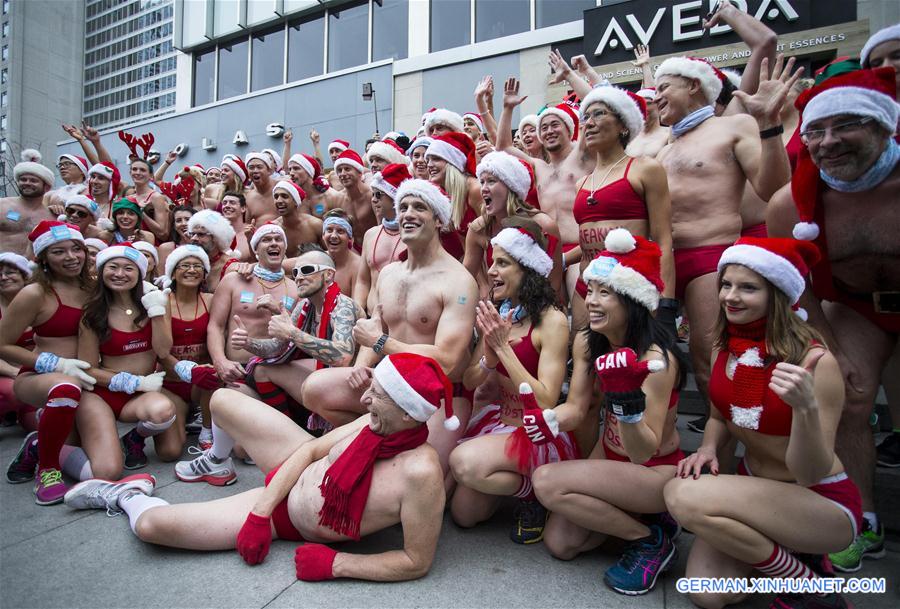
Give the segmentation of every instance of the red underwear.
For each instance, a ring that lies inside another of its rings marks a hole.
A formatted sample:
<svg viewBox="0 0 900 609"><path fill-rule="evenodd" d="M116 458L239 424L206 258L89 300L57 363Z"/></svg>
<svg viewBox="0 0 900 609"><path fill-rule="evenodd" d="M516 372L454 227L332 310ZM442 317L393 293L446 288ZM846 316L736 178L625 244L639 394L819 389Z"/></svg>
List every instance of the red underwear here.
<svg viewBox="0 0 900 609"><path fill-rule="evenodd" d="M647 461L639 465L646 467L652 467L666 465L676 466L686 456L680 448L666 455L657 455L652 457ZM604 443L603 448L607 460L619 462L626 462L631 463L630 458L607 449Z"/></svg>
<svg viewBox="0 0 900 609"><path fill-rule="evenodd" d="M271 516L272 522L279 539L291 541L306 541L293 525L288 512L288 497L286 496L274 509ZM280 465L271 470L265 477L265 486L268 486L271 480L280 468Z"/></svg>
<svg viewBox="0 0 900 609"><path fill-rule="evenodd" d="M742 229L741 234L742 237L749 237L764 238L768 237L767 226L765 222L746 227Z"/></svg>
<svg viewBox="0 0 900 609"><path fill-rule="evenodd" d="M104 387L96 386L91 392L104 400L111 409L118 420L124 407L135 396L122 392L114 392Z"/></svg>
<svg viewBox="0 0 900 609"><path fill-rule="evenodd" d="M181 381L169 381L167 380L163 382L163 387L189 404L191 403L192 384Z"/></svg>
<svg viewBox="0 0 900 609"><path fill-rule="evenodd" d="M678 249L674 249L674 262L676 273L676 299L683 301L687 286L694 280L704 275L717 272L718 262L722 254L731 244L704 246Z"/></svg>

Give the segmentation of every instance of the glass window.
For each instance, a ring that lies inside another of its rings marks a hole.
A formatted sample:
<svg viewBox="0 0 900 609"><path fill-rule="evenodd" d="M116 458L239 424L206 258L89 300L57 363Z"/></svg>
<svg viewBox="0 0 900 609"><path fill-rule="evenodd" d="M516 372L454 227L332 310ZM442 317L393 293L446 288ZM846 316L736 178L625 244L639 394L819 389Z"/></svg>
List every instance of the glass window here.
<svg viewBox="0 0 900 609"><path fill-rule="evenodd" d="M219 100L247 93L247 73L248 51L249 44L247 38L227 44L219 45L219 72L217 98Z"/></svg>
<svg viewBox="0 0 900 609"><path fill-rule="evenodd" d="M253 34L252 42L251 90L254 91L281 84L283 80L284 50L284 28L282 26L265 34Z"/></svg>
<svg viewBox="0 0 900 609"><path fill-rule="evenodd" d="M321 4L315 0L284 0L284 9L285 13L289 13Z"/></svg>
<svg viewBox="0 0 900 609"><path fill-rule="evenodd" d="M377 0L372 4L373 10L373 52L372 57L373 61L389 58L399 59L406 58L408 54L408 2L404 0Z"/></svg>
<svg viewBox="0 0 900 609"><path fill-rule="evenodd" d="M8 70L7 68L3 68L0 72L0 83L4 84L7 82L8 78Z"/></svg>
<svg viewBox="0 0 900 609"><path fill-rule="evenodd" d="M596 8L597 4L596 0L536 0L536 27L541 28L574 21L581 21L583 18L583 11L589 9Z"/></svg>
<svg viewBox="0 0 900 609"><path fill-rule="evenodd" d="M328 71L335 71L364 64L368 62L368 4L364 3L329 12Z"/></svg>
<svg viewBox="0 0 900 609"><path fill-rule="evenodd" d="M4 22L2 25L2 37L7 37L9 33L9 22Z"/></svg>
<svg viewBox="0 0 900 609"><path fill-rule="evenodd" d="M247 24L251 25L260 23L268 19L275 17L275 0L247 0Z"/></svg>
<svg viewBox="0 0 900 609"><path fill-rule="evenodd" d="M430 30L430 50L433 52L470 44L470 0L432 0L430 10L431 25Z"/></svg>
<svg viewBox="0 0 900 609"><path fill-rule="evenodd" d="M2 50L2 52L0 52L0 60L5 61L8 59L8 47L7 45L3 45Z"/></svg>
<svg viewBox="0 0 900 609"><path fill-rule="evenodd" d="M4 131L7 127L7 117L6 115L2 115L1 117L0 115L0 129L4 129Z"/></svg>
<svg viewBox="0 0 900 609"><path fill-rule="evenodd" d="M239 0L215 0L214 13L214 32L216 36L232 33L239 30L240 4Z"/></svg>
<svg viewBox="0 0 900 609"><path fill-rule="evenodd" d="M198 53L194 55L194 77L193 106L198 106L209 103L213 101L215 71L215 48L204 53Z"/></svg>
<svg viewBox="0 0 900 609"><path fill-rule="evenodd" d="M530 30L530 0L476 0L475 6L476 42L482 42Z"/></svg>
<svg viewBox="0 0 900 609"><path fill-rule="evenodd" d="M7 92L4 92L0 93L0 107L6 107L8 99Z"/></svg>
<svg viewBox="0 0 900 609"><path fill-rule="evenodd" d="M288 81L292 82L318 75L323 74L324 50L324 14L311 19L295 21L290 24L288 38Z"/></svg>
<svg viewBox="0 0 900 609"><path fill-rule="evenodd" d="M181 23L183 44L188 45L197 44L205 41L207 9L207 2L184 2Z"/></svg>

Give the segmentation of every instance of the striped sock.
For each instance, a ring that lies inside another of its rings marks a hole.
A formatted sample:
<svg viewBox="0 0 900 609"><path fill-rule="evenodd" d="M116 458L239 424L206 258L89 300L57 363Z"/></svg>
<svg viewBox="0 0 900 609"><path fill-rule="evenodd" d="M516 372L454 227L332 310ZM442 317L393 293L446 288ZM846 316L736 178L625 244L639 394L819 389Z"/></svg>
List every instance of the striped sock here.
<svg viewBox="0 0 900 609"><path fill-rule="evenodd" d="M818 577L810 568L799 560L787 550L778 544L775 544L773 551L769 558L762 562L752 565L753 567L769 577L786 578L813 579Z"/></svg>
<svg viewBox="0 0 900 609"><path fill-rule="evenodd" d="M514 494L514 496L525 501L536 501L536 497L534 493L532 483L530 477L522 475L522 480L518 489Z"/></svg>
<svg viewBox="0 0 900 609"><path fill-rule="evenodd" d="M256 382L256 390L260 397L261 401L281 412L285 412L287 409L288 396L282 389L273 383L267 381L263 382Z"/></svg>

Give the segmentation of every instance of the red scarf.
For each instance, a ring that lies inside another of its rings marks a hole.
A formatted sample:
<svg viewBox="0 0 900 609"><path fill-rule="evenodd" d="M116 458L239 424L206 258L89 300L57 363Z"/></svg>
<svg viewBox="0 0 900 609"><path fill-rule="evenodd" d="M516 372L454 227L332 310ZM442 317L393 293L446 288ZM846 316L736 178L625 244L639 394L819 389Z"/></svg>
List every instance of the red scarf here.
<svg viewBox="0 0 900 609"><path fill-rule="evenodd" d="M737 360L732 386L731 405L740 408L761 408L771 374L771 366L768 370L765 361L768 355L765 339L767 318L763 318L747 324L728 324L728 350Z"/></svg>
<svg viewBox="0 0 900 609"><path fill-rule="evenodd" d="M376 434L366 425L326 472L320 487L324 503L319 513L319 524L326 526L338 533L359 541L361 520L370 489L376 459L390 458L405 451L416 448L426 442L428 435L427 425L423 424L410 429L383 436Z"/></svg>
<svg viewBox="0 0 900 609"><path fill-rule="evenodd" d="M330 323L330 317L336 305L338 298L341 293L340 288L336 282L331 284L327 290L324 299L323 309L318 331L317 338L326 339ZM302 329L306 321L310 305L308 299L304 304L296 322L297 327ZM317 361L316 368L318 370L325 367L321 361Z"/></svg>

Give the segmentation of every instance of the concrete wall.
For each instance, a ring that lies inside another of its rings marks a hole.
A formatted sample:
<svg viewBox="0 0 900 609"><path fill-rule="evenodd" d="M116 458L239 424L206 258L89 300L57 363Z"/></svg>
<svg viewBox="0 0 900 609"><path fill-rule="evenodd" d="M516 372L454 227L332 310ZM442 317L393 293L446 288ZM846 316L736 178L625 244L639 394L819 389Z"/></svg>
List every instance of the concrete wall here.
<svg viewBox="0 0 900 609"><path fill-rule="evenodd" d="M868 18L870 21L871 32L874 33L883 28L894 24L900 23L900 3L893 0L858 0L857 5L857 13L858 19Z"/></svg>

